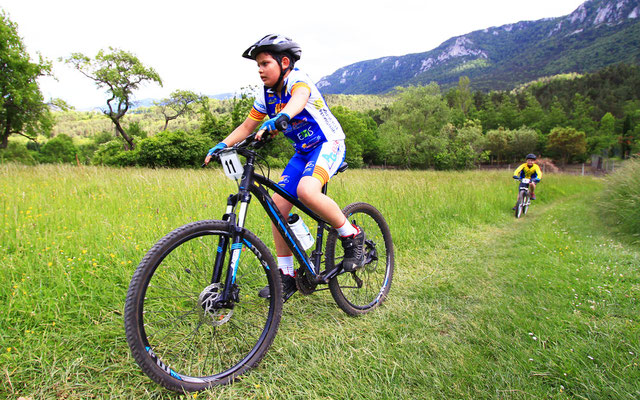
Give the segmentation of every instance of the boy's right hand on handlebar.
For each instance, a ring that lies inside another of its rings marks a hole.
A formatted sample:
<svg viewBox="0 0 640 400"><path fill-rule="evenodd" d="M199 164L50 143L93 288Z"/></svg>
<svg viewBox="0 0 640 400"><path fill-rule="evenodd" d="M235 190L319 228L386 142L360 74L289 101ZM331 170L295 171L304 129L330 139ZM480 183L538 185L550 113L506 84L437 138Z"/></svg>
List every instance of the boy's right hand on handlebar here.
<svg viewBox="0 0 640 400"><path fill-rule="evenodd" d="M204 161L204 166L205 166L209 163L212 158L218 156L218 155L221 151L227 147L227 145L223 142L221 142L217 144L217 145L210 149Z"/></svg>

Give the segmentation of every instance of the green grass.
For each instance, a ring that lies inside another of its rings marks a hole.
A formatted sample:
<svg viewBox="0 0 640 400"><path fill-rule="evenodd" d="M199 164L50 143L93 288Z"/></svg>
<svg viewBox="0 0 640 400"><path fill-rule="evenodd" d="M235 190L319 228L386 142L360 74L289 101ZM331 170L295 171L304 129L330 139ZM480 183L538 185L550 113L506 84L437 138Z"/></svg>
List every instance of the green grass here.
<svg viewBox="0 0 640 400"><path fill-rule="evenodd" d="M640 241L640 182L638 178L640 175L640 159L626 161L622 168L617 170L609 177L600 197L600 205L607 220L619 231L634 236L636 241Z"/></svg>
<svg viewBox="0 0 640 400"><path fill-rule="evenodd" d="M604 398L631 399L640 397L639 341L640 247L609 235L596 213L592 194L603 188L600 179L548 174L537 191L539 197L525 217L516 221L511 210L517 190L508 172L439 172L355 170L334 178L328 191L342 207L352 201L368 201L383 211L391 227L396 247L396 272L389 299L381 309L361 318L350 318L336 307L328 291L294 298L285 305L281 326L272 348L259 366L233 385L200 393L199 398L399 399L482 398L519 399L558 398ZM218 218L234 185L217 170L162 170L0 165L0 298L4 307L0 308L0 398L67 399L106 398L178 398L144 376L130 356L124 335L122 310L128 284L135 267L151 244L170 230L193 220ZM270 244L270 228L257 202L252 202L248 227Z"/></svg>

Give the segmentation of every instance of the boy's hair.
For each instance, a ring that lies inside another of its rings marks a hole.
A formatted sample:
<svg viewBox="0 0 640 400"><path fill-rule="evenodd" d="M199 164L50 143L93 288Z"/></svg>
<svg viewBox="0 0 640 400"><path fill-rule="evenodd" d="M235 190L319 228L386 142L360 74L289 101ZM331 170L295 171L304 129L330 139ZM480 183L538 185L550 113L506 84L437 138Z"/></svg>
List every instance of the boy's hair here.
<svg viewBox="0 0 640 400"><path fill-rule="evenodd" d="M283 57L287 57L289 59L290 63L289 69L293 69L296 61L296 60L294 56L288 52L284 52L278 53L270 51L264 51L263 53L269 54L272 58L273 58L281 65Z"/></svg>

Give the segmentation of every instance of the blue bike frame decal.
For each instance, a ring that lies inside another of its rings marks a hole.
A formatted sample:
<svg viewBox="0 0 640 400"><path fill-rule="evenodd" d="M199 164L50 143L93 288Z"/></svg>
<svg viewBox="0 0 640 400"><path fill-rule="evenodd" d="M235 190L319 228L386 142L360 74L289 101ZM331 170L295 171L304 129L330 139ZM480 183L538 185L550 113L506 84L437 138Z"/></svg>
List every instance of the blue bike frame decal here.
<svg viewBox="0 0 640 400"><path fill-rule="evenodd" d="M288 230L269 201L264 202L267 204L272 215L274 216L283 232L284 232L288 240L293 246L295 250L298 254L299 258L303 260L307 268L314 276L316 275L313 267L309 265L306 254L298 247L295 240L291 236Z"/></svg>
<svg viewBox="0 0 640 400"><path fill-rule="evenodd" d="M241 252L243 244L241 243L235 243L231 245L232 254L231 263L233 267L232 283L235 283L237 270L239 262Z"/></svg>

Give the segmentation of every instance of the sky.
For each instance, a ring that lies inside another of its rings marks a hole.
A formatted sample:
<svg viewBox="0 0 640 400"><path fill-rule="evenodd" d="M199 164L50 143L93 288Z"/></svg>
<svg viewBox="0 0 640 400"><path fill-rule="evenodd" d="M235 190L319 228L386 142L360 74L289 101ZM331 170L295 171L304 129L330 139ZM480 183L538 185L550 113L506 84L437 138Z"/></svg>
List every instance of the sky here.
<svg viewBox="0 0 640 400"><path fill-rule="evenodd" d="M359 61L429 51L450 38L481 29L523 21L564 16L574 11L584 0L487 0L483 1L459 0L384 0L264 1L244 0L230 1L202 0L156 1L138 0L57 0L1 0L0 7L18 27L18 33L34 61L38 53L53 62L54 79L49 77L40 79L40 87L46 100L59 97L76 108L82 110L106 106L107 95L91 80L58 60L79 52L93 58L100 49L118 48L135 54L143 64L156 70L163 81L163 86L152 84L142 86L135 94L137 99L166 99L173 90L190 90L199 94L213 95L238 91L250 85L260 85L255 62L241 57L242 52L266 34L277 33L290 37L302 46L302 60L296 64L316 82L340 68Z"/></svg>

